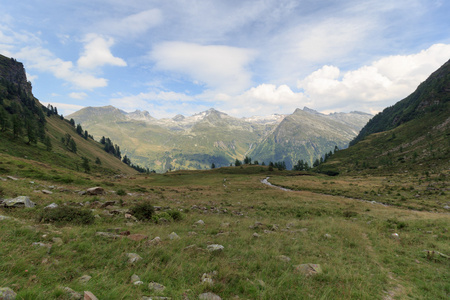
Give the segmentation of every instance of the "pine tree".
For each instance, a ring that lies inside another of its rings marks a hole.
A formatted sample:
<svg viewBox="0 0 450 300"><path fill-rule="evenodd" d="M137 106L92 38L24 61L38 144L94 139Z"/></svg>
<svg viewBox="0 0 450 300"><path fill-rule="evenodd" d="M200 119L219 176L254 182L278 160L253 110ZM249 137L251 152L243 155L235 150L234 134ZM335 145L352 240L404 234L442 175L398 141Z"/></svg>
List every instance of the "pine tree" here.
<svg viewBox="0 0 450 300"><path fill-rule="evenodd" d="M47 151L51 151L52 149L52 144L50 139L49 136L46 136L44 142L44 143L46 146Z"/></svg>
<svg viewBox="0 0 450 300"><path fill-rule="evenodd" d="M86 157L82 157L83 163L82 161L82 166L84 169L86 174L87 173L91 170L90 169L89 161Z"/></svg>
<svg viewBox="0 0 450 300"><path fill-rule="evenodd" d="M23 126L21 121L17 114L14 114L12 119L13 127L13 137L14 139L18 137L18 136L22 134L23 129L22 125Z"/></svg>

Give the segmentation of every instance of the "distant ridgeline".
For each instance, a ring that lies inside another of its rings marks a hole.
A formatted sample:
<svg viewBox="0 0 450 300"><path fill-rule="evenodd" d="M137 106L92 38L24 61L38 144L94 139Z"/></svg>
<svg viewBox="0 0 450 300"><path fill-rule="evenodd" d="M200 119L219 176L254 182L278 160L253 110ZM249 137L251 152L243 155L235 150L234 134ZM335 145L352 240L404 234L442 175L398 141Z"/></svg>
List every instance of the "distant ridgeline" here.
<svg viewBox="0 0 450 300"><path fill-rule="evenodd" d="M345 148L372 116L362 112L337 113L326 115L308 108L298 109L291 115L275 115L264 117L236 118L219 111L212 109L187 117L178 115L170 119L155 119L146 111L125 112L112 106L104 107L86 107L68 116L79 123L96 137L109 136L123 146L122 151L129 157L140 164L160 172L181 169L207 169L232 165L249 157L261 164L269 165L271 161L274 166L289 169L306 169L325 159L337 148L341 149Z"/></svg>
<svg viewBox="0 0 450 300"><path fill-rule="evenodd" d="M0 140L8 139L16 143L21 142L27 145L33 145L37 146L42 145L42 148L48 151L52 151L54 143L61 143L63 148L75 154L78 152L78 146L73 136L76 134L84 138L86 141L90 140L96 143L86 129L84 131L79 123L76 127L73 119L69 121L65 120L63 116L58 114L57 108L50 105L46 107L41 104L33 95L31 82L27 81L25 70L22 63L18 62L14 59L0 55ZM48 119L55 115L60 122L70 123L73 129L66 132L59 140L55 140L55 136L48 133L46 126ZM120 160L121 156L119 146L116 145L112 146L113 152L110 146L103 148L106 152L111 153ZM128 157L123 162L141 172L149 172L150 170L141 167L137 165L132 164ZM81 157L86 167L86 157ZM96 162L99 163L98 156ZM113 143L108 139L111 144Z"/></svg>

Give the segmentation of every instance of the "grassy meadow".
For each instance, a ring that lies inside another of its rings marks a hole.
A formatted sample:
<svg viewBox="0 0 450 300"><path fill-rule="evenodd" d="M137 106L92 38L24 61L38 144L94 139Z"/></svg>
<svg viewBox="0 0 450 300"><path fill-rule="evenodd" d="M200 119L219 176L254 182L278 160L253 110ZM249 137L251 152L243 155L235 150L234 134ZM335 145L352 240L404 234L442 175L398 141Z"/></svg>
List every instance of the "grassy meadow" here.
<svg viewBox="0 0 450 300"><path fill-rule="evenodd" d="M61 168L51 170L53 176L33 176L44 172L45 167L10 159L5 154L0 165L0 177L15 176L20 180L0 181L0 199L26 195L38 205L34 208L0 209L0 224L0 287L10 287L18 294L17 299L71 299L62 287L68 287L77 292L90 291L100 299L140 299L144 296L162 296L174 299L197 299L200 293L212 292L224 299L448 299L450 295L450 260L442 255L450 255L450 216L441 204L449 199L442 193L426 194L427 178L418 178L413 182L402 176L381 177L329 177L322 175L284 171L269 172L267 168L256 166L225 168L208 171L184 171L161 174L116 176L79 173ZM78 208L90 208L97 217L91 225L64 224L40 222L37 218L51 202ZM157 208L155 215L166 218L169 222L137 221L124 214L133 206L147 201ZM320 264L324 273L306 277L296 270L296 266L307 263ZM146 235L144 239L136 242L124 235L116 239L95 235L99 232L125 233ZM77 192L101 185L107 194L95 196L81 195ZM148 289L149 282L157 282L167 287L161 294ZM261 180L268 177L270 182L294 190L285 191L262 184ZM218 253L206 251L210 244L223 244L224 250ZM137 253L143 258L131 265L126 253ZM181 211L182 220L171 220L168 212ZM135 286L130 279L134 273L144 284ZM201 282L205 272L212 278L213 284ZM85 284L79 280L84 274L93 277ZM52 244L51 248L32 245L38 242ZM439 185L448 185L448 181L432 178ZM156 237L162 238L159 244L148 242ZM114 201L112 206L101 208L106 201ZM169 239L171 232L178 234L179 239ZM41 190L49 190L53 194L44 194ZM388 206L367 201L384 202Z"/></svg>

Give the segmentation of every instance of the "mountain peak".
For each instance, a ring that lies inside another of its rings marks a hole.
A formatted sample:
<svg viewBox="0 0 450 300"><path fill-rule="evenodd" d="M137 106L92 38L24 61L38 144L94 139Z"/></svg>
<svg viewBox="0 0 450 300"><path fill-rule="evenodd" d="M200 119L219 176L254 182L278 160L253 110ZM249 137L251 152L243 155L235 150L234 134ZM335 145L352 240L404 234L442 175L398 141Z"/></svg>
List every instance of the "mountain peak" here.
<svg viewBox="0 0 450 300"><path fill-rule="evenodd" d="M320 115L324 115L319 112L313 109L311 109L305 106L303 109L304 112L307 112L313 114Z"/></svg>

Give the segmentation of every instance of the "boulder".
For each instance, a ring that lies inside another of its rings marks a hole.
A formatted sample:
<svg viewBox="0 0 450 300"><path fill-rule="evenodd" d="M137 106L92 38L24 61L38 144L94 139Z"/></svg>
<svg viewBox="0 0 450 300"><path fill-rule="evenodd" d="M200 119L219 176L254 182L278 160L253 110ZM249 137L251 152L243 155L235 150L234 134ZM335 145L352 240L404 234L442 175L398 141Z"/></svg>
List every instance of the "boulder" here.
<svg viewBox="0 0 450 300"><path fill-rule="evenodd" d="M3 205L6 207L12 208L13 207L19 207L34 208L36 204L30 200L31 199L27 196L20 196L12 199L8 199L4 200Z"/></svg>
<svg viewBox="0 0 450 300"><path fill-rule="evenodd" d="M205 224L206 223L202 220L199 220L195 222L194 225L199 226L204 226Z"/></svg>
<svg viewBox="0 0 450 300"><path fill-rule="evenodd" d="M93 187L91 188L90 188L86 190L86 194L91 195L102 195L106 192L105 191L102 187Z"/></svg>
<svg viewBox="0 0 450 300"><path fill-rule="evenodd" d="M155 246L161 243L162 241L160 237L155 237L155 238L151 240L146 242L146 245L149 246Z"/></svg>
<svg viewBox="0 0 450 300"><path fill-rule="evenodd" d="M5 300L12 300L16 299L16 294L11 288L7 287L1 287L0 290L0 299Z"/></svg>
<svg viewBox="0 0 450 300"><path fill-rule="evenodd" d="M7 179L14 180L12 181L16 181L19 179L12 176L7 176Z"/></svg>
<svg viewBox="0 0 450 300"><path fill-rule="evenodd" d="M48 190L42 190L41 192L44 194L52 194L54 193Z"/></svg>

